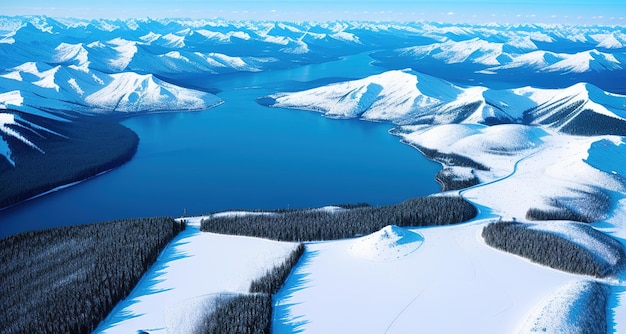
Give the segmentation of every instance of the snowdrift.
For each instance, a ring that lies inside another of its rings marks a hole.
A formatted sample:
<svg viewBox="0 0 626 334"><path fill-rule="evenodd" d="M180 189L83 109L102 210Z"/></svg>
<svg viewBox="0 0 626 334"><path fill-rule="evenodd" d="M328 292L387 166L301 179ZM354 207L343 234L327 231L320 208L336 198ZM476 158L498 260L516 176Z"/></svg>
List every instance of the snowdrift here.
<svg viewBox="0 0 626 334"><path fill-rule="evenodd" d="M356 240L354 242L350 249L351 254L356 257L372 261L389 261L405 257L417 250L425 240L419 233L393 225L389 225L374 233Z"/></svg>

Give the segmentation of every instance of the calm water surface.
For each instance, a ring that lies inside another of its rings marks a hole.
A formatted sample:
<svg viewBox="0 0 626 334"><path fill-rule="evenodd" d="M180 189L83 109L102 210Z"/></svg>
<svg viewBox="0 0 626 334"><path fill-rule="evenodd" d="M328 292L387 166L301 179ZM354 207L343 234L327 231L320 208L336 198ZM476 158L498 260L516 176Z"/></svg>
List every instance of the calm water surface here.
<svg viewBox="0 0 626 334"><path fill-rule="evenodd" d="M0 236L41 228L110 220L119 218L164 215L179 216L185 213L192 215L237 208L249 209L298 208L335 204L365 202L376 205L391 204L409 198L438 192L439 186L433 179L440 166L426 159L418 152L387 133L392 125L354 120L331 120L312 112L263 107L255 102L256 98L279 91L301 89L327 81L362 77L382 71L369 65L368 55L358 55L335 62L306 66L290 70L227 76L195 84L223 90L218 94L226 103L208 111L142 115L125 120L123 124L134 130L141 137L138 152L130 162L110 172L68 188L27 202L0 213Z"/></svg>

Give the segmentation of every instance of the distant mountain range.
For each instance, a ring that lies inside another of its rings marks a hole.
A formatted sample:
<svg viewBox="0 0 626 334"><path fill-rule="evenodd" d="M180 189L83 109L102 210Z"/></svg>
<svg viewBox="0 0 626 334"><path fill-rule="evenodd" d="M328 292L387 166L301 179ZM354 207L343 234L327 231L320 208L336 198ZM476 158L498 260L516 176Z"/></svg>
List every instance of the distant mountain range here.
<svg viewBox="0 0 626 334"><path fill-rule="evenodd" d="M626 74L626 31L624 27L515 25L456 25L421 22L405 23L384 23L342 21L321 23L265 22L174 19L83 20L40 17L0 17L0 52L5 70L30 62L79 67L106 73L132 72L154 75L180 83L184 78L247 71L260 71L298 66L362 52L372 52L378 64L389 69L413 68L418 71L441 77L440 67L453 65L458 81L464 81L469 74L504 74L521 71L540 74L551 80L547 86L567 87L573 83L568 74L591 73L585 80L603 89L620 93L626 92L626 85L615 83ZM533 79L518 75L506 77L506 82L515 87L538 84ZM444 78L454 82L452 75ZM602 78L592 75L602 73Z"/></svg>

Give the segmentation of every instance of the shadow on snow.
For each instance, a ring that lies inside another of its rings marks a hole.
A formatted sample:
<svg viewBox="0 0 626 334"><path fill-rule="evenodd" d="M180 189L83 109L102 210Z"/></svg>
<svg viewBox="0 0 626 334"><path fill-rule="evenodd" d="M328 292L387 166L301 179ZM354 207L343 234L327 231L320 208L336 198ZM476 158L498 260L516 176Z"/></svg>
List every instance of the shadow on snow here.
<svg viewBox="0 0 626 334"><path fill-rule="evenodd" d="M304 326L311 321L305 319L303 315L297 316L292 315L291 309L298 304L294 303L289 303L289 300L293 295L297 291L308 288L311 281L310 277L310 272L306 270L310 265L312 259L318 256L319 251L308 251L306 248L305 251L280 290L274 295L273 300L274 306L272 318L272 332L277 334L286 333L300 333L304 332Z"/></svg>
<svg viewBox="0 0 626 334"><path fill-rule="evenodd" d="M199 227L186 225L188 226L179 233L161 253L156 261L143 276L129 295L118 303L111 312L96 329L93 333L98 333L112 330L117 326L124 322L144 315L145 314L135 313L133 306L141 302L142 297L172 290L172 288L158 288L158 285L166 280L164 277L171 262L190 257L190 255L179 249L190 242L186 240L199 232Z"/></svg>

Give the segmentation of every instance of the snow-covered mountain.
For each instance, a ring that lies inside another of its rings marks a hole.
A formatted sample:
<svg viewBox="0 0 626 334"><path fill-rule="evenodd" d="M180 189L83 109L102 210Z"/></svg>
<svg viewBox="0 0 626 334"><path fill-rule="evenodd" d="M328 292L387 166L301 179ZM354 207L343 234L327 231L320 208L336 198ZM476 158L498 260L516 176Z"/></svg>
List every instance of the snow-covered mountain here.
<svg viewBox="0 0 626 334"><path fill-rule="evenodd" d="M86 68L87 63L64 65L50 65L46 63L27 62L19 66L5 70L4 74L0 76L0 88L4 91L2 104L8 108L42 114L40 110L62 112L68 111L86 113L97 113L194 110L206 109L221 103L220 99L212 94L176 86L156 78L150 74L143 75L131 72L108 74Z"/></svg>
<svg viewBox="0 0 626 334"><path fill-rule="evenodd" d="M535 125L542 125L569 133L592 132L595 125L587 123L592 119L610 121L620 125L622 132L626 124L626 96L605 92L590 84L582 83L563 89L541 89L529 87L499 90L479 86L464 88L438 78L408 70L386 72L362 79L328 85L300 92L282 93L271 96L271 106L318 111L329 117L346 118L358 118L389 121L399 124L504 123L515 123ZM615 129L604 129L612 133Z"/></svg>
<svg viewBox="0 0 626 334"><path fill-rule="evenodd" d="M411 58L417 62L425 59L438 61L447 64L458 64L465 63L474 66L482 66L486 69L479 70L487 74L493 74L497 71L518 68L540 72L578 73L591 72L616 71L624 69L623 54L616 55L594 49L572 53L559 53L542 50L538 50L537 46L529 40L528 43L514 43L510 42L500 43L492 42L476 38L468 40L458 41L448 40L442 43L436 43L428 45L411 47L397 50L397 56L401 58Z"/></svg>
<svg viewBox="0 0 626 334"><path fill-rule="evenodd" d="M5 68L12 68L27 62L40 62L69 65L97 70L108 74L129 71L173 79L188 76L290 68L297 64L316 63L348 54L375 51L374 57L380 65L394 69L412 67L421 72L434 65L456 65L455 70L464 70L468 73L501 73L513 68L542 73L557 82L565 82L561 75L569 73L603 73L605 82L592 77L590 82L605 89L624 88L619 85L610 83L611 79L624 77L626 31L620 27L607 27L520 25L515 26L447 24L421 22L405 23L379 23L343 21L318 23L312 22L265 22L173 19L83 20L40 17L0 17L0 53ZM513 76L514 87L532 84L519 76Z"/></svg>
<svg viewBox="0 0 626 334"><path fill-rule="evenodd" d="M598 72L609 71L618 71L624 69L624 64L622 58L618 59L614 54L602 52L595 49L572 54L562 53L556 53L545 51L536 51L515 55L509 55L503 63L498 62L498 66L490 67L482 72L492 74L502 70L518 69L531 70L539 73L544 72L557 72L565 74L572 73Z"/></svg>

